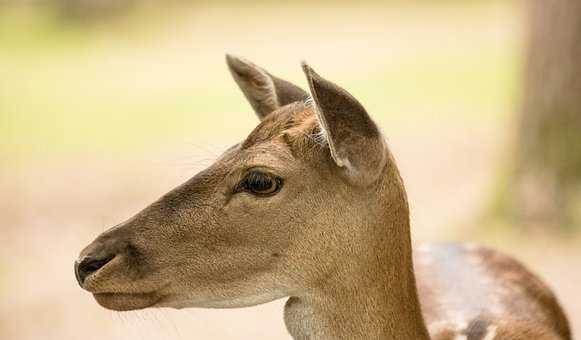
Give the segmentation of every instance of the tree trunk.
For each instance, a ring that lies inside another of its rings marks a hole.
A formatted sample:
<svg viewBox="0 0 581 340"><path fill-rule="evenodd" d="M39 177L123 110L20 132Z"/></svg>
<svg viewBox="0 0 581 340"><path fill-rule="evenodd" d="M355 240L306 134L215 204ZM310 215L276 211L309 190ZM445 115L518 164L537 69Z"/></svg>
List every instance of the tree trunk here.
<svg viewBox="0 0 581 340"><path fill-rule="evenodd" d="M528 43L527 62L525 72L523 100L519 119L514 172L506 192L508 199L504 208L509 214L526 227L533 225L564 228L581 227L581 217L581 0L528 0L530 34Z"/></svg>

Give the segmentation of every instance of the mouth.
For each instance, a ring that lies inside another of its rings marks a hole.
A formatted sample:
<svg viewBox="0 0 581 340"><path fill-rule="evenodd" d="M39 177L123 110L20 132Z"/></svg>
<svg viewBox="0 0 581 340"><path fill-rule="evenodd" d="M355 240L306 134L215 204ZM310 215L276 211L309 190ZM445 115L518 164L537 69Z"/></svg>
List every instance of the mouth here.
<svg viewBox="0 0 581 340"><path fill-rule="evenodd" d="M147 308L156 305L163 298L156 292L151 292L149 293L93 293L93 295L98 304L107 309L118 311L127 311Z"/></svg>
<svg viewBox="0 0 581 340"><path fill-rule="evenodd" d="M142 309L155 306L162 300L163 295L161 292L166 285L160 285L143 282L137 282L131 279L131 271L121 276L118 274L120 257L114 257L116 258L99 265L99 269L79 280L79 276L77 275L81 288L91 293L98 304L107 309L117 311L126 311ZM141 286L141 289L135 289Z"/></svg>

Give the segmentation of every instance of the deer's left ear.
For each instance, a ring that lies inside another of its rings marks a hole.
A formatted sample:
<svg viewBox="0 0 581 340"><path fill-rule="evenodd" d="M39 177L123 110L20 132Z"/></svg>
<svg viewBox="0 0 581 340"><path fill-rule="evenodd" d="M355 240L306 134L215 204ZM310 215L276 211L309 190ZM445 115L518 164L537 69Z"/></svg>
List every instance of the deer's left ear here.
<svg viewBox="0 0 581 340"><path fill-rule="evenodd" d="M269 114L279 108L292 102L306 100L309 94L297 86L274 76L251 62L231 55L226 55L226 60L233 77L243 93L250 103L258 117L262 120Z"/></svg>
<svg viewBox="0 0 581 340"><path fill-rule="evenodd" d="M304 62L302 66L306 76L314 103L317 117L323 130L333 159L337 166L344 169L349 177L356 182L363 184L375 180L385 165L388 156L388 152L383 138L379 130L362 105L350 94L345 90L320 76Z"/></svg>

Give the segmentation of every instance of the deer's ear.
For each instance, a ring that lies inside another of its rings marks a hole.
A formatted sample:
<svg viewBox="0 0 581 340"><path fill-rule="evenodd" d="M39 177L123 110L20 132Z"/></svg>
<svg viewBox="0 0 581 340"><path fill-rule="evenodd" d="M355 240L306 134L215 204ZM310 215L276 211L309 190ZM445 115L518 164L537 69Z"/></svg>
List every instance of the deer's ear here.
<svg viewBox="0 0 581 340"><path fill-rule="evenodd" d="M376 125L369 116L363 106L350 94L340 87L318 75L311 67L303 62L302 66L306 76L314 103L316 114L327 141L332 158L338 167L344 168L350 177L359 182L364 182L375 179L385 164L387 157L387 150L382 136Z"/></svg>
<svg viewBox="0 0 581 340"><path fill-rule="evenodd" d="M230 55L226 55L226 61L234 79L253 108L255 112L261 120L269 114L279 108L292 102L304 100L308 97L308 93L297 86L269 74L268 72L249 61Z"/></svg>

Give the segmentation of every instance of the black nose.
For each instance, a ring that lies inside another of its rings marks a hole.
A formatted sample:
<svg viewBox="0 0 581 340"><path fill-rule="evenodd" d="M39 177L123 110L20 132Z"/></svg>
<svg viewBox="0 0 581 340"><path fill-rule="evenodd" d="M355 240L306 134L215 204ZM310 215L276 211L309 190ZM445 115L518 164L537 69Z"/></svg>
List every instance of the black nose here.
<svg viewBox="0 0 581 340"><path fill-rule="evenodd" d="M114 256L100 257L85 256L79 261L75 261L75 273L78 283L82 286L86 278L91 274L97 271L109 262L114 258Z"/></svg>

